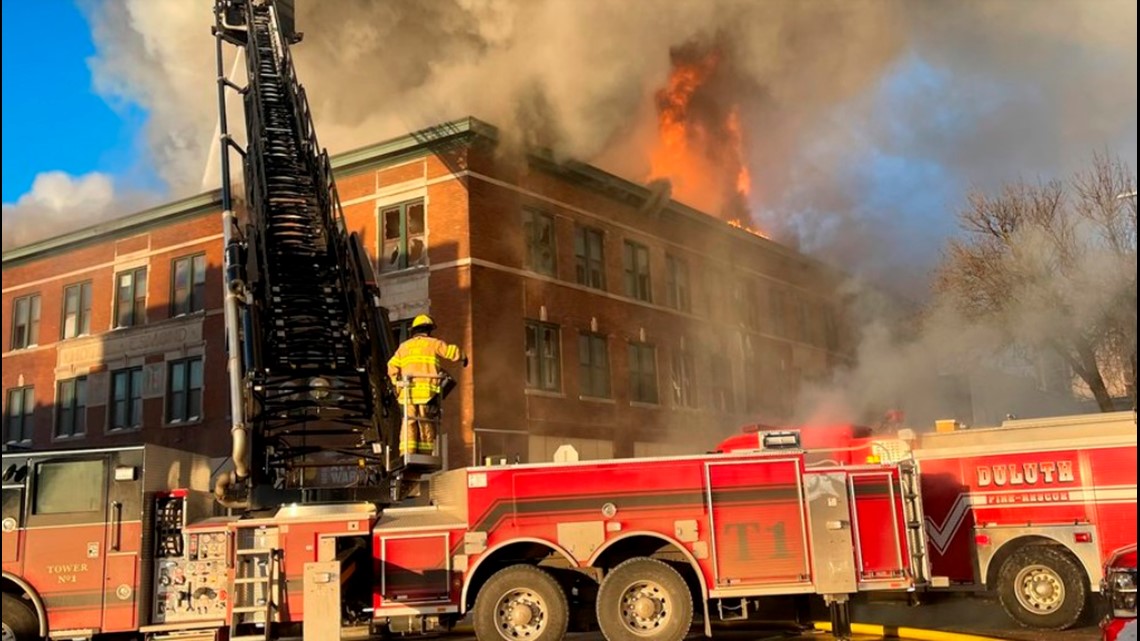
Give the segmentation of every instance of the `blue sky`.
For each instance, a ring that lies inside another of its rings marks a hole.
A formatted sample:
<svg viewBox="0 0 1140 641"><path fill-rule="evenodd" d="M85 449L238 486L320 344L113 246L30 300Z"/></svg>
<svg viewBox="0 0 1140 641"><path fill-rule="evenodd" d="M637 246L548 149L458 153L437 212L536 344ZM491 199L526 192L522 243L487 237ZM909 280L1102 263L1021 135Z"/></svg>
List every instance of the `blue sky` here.
<svg viewBox="0 0 1140 641"><path fill-rule="evenodd" d="M87 58L95 53L89 25L74 2L67 0L38 0L34 1L2 2L2 43L3 137L3 203L13 202L30 189L37 173L59 169L78 176L95 170L121 176L138 165L139 133L146 114L128 104L118 113L94 93Z"/></svg>

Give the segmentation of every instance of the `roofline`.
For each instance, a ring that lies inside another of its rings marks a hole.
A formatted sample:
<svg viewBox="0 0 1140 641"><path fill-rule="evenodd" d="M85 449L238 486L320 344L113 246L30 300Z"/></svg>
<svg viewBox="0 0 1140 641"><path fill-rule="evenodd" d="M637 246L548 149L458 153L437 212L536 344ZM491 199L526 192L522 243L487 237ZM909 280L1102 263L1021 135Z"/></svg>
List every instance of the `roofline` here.
<svg viewBox="0 0 1140 641"><path fill-rule="evenodd" d="M109 235L130 231L140 231L161 222L202 213L221 204L220 190L216 189L10 250L1 254L4 268L99 241ZM479 138L490 141L499 140L499 128L473 117L467 117L441 123L400 136L331 156L330 163L335 172L352 171L380 161L411 154L442 143ZM655 191L646 185L633 182L580 161L557 161L550 149L531 150L529 156L556 172L585 180L633 204L642 205L655 198ZM710 227L716 226L737 239L752 243L787 258L802 261L841 276L842 270L783 244L732 226L714 216L670 198L661 209Z"/></svg>
<svg viewBox="0 0 1140 641"><path fill-rule="evenodd" d="M175 219L203 213L219 205L221 200L220 189L203 193L161 205L122 217L3 252L2 261L4 267L49 256L60 251L72 249L96 242L109 235L127 231L140 231L149 227Z"/></svg>

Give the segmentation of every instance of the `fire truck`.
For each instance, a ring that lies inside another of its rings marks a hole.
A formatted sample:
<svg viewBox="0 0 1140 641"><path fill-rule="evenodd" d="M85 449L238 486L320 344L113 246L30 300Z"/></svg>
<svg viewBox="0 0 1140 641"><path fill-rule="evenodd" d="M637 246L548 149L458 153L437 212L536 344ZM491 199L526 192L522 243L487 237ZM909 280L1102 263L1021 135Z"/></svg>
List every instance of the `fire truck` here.
<svg viewBox="0 0 1140 641"><path fill-rule="evenodd" d="M216 0L214 10L221 154L226 336L233 446L232 469L217 474L201 456L154 446L3 454L3 628L5 641L141 636L152 641L264 640L299 634L310 641L353 638L375 632L414 634L445 629L469 614L480 639L556 641L566 633L572 609L590 613L610 641L681 641L698 615L711 635L711 619L745 619L765 597L821 595L829 605L836 636L849 636L848 598L860 592L916 590L928 577L920 481L910 460L810 468L796 432L757 433L755 446L701 456L445 469L439 452L401 449L399 436L410 420L385 373L393 339L371 264L358 236L346 230L327 154L317 142L305 93L297 81L289 47L302 39L295 29L291 0ZM245 213L239 216L230 187L230 151L244 159ZM245 146L229 134L226 103L235 92L245 104ZM238 47L248 78L244 87L225 77L225 45Z"/></svg>
<svg viewBox="0 0 1140 641"><path fill-rule="evenodd" d="M1104 565L1116 549L1135 543L1137 528L1136 491L1137 449L1137 416L1134 411L1004 421L1000 427L965 428L955 421L939 421L935 430L922 433L904 429L888 438L849 425L804 427L804 442L811 452L808 464L826 466L866 460L914 460L919 469L931 573L931 589L995 592L1005 611L1022 626L1045 629L1064 629L1075 624L1091 612L1090 594L1101 590ZM743 434L726 443L725 451L749 438Z"/></svg>

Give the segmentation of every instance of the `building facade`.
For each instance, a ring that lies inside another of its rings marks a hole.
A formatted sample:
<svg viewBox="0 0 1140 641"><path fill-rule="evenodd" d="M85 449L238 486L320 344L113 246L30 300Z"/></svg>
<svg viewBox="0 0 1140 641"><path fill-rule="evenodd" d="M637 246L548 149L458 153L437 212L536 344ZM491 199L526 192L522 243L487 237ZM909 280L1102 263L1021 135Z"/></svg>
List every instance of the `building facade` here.
<svg viewBox="0 0 1140 641"><path fill-rule="evenodd" d="M801 254L670 200L659 192L585 165L555 162L539 153L523 159L500 153L495 129L471 118L340 155L333 162L348 229L361 232L381 277L383 301L400 333L419 312L435 316L440 337L458 344L472 357L469 369L452 368L459 384L444 406L450 464L459 465L488 460L549 461L559 445L572 443L583 458L700 452L742 424L789 416L801 386L825 377L852 357L838 288L842 275ZM230 417L227 401L222 304L222 248L219 197L215 191L7 252L3 256L3 375L5 447L104 446L149 441L219 456L228 454Z"/></svg>

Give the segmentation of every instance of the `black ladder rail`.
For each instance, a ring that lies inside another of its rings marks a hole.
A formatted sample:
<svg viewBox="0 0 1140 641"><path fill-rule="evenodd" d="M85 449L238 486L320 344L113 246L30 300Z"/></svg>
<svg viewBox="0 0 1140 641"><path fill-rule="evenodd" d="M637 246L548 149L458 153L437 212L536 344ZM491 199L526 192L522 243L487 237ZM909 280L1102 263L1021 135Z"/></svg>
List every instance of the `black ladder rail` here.
<svg viewBox="0 0 1140 641"><path fill-rule="evenodd" d="M343 500L386 501L390 496L384 453L398 437L398 409L384 369L393 346L386 310L380 307L374 271L357 234L347 233L327 154L317 142L306 97L296 78L288 44L300 38L283 30L273 0L215 0L220 69L221 40L245 48L248 83L243 93L248 144L244 156L247 215L239 250L227 251L227 284L244 289L239 334L247 344L242 361L242 419L249 437L250 473L228 487L251 507L278 505L287 502ZM321 468L345 468L339 478L320 474ZM228 168L223 168L223 192L228 191ZM290 3L282 2L285 12L291 14Z"/></svg>

